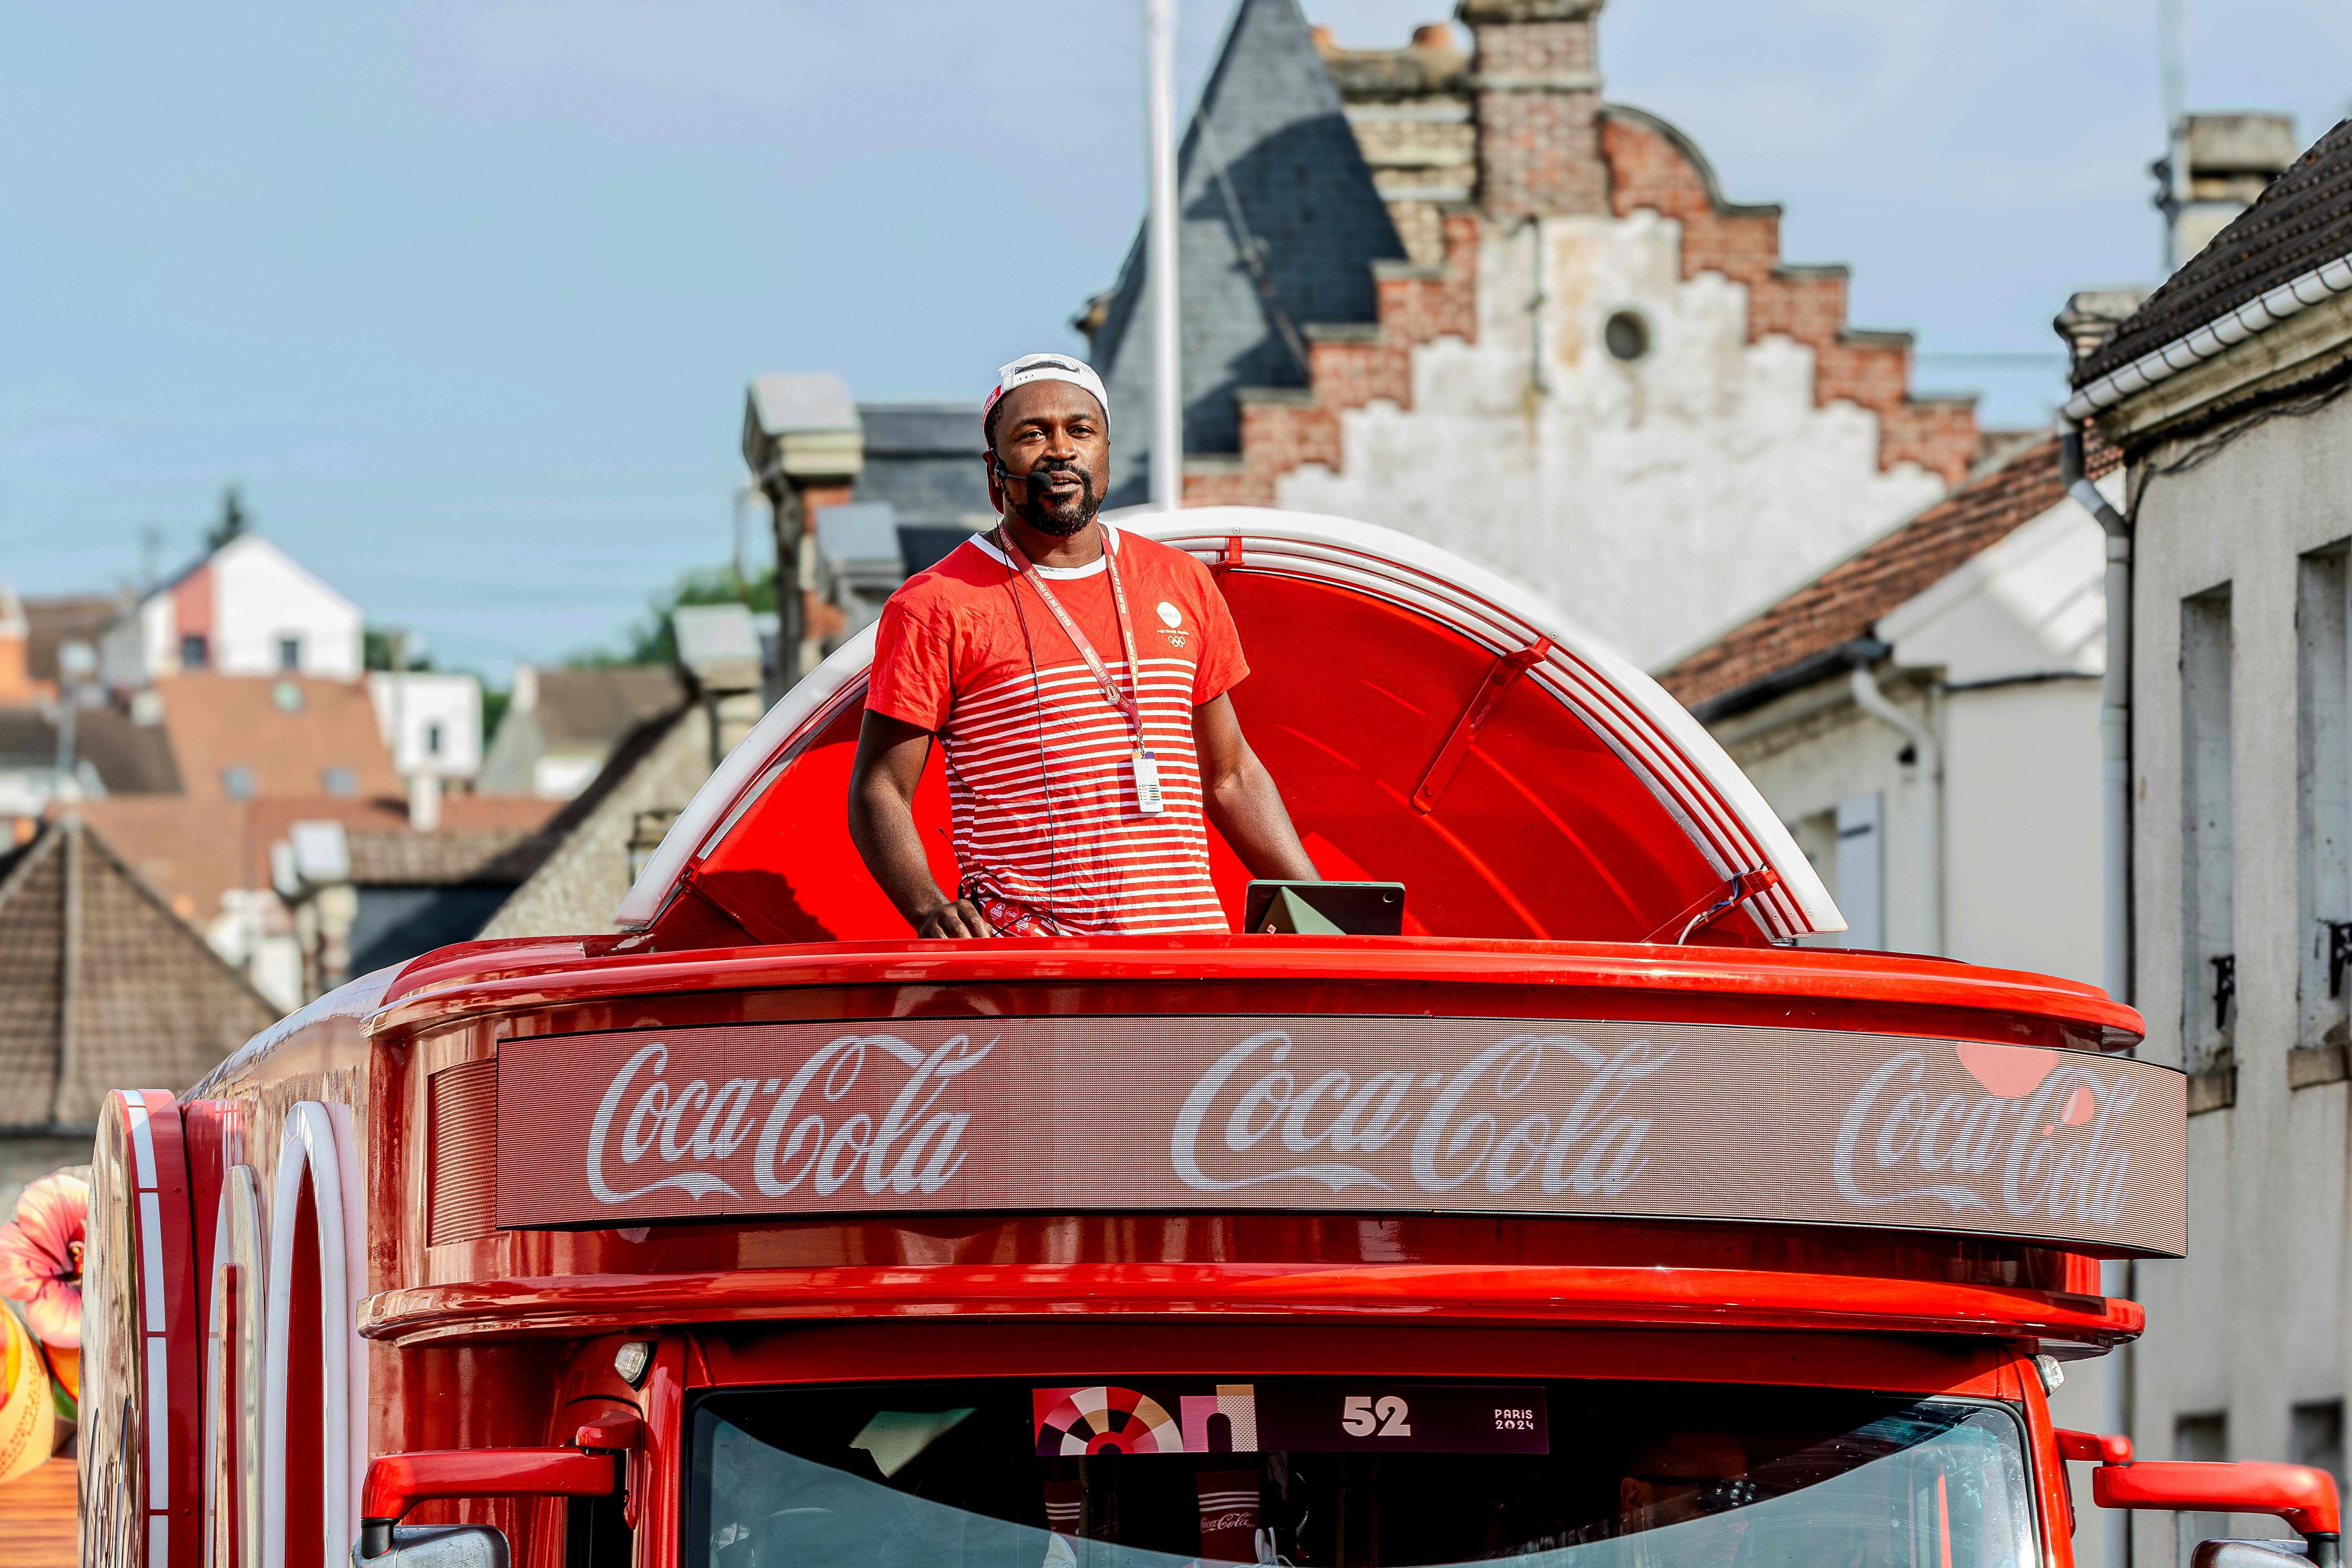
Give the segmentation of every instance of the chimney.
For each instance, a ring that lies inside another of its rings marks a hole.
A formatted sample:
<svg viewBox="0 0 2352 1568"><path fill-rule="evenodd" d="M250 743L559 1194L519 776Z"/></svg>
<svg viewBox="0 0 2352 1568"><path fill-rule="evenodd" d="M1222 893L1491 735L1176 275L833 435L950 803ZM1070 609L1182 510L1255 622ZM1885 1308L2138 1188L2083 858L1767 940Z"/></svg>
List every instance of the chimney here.
<svg viewBox="0 0 2352 1568"><path fill-rule="evenodd" d="M2301 153L2291 115L2246 112L2185 115L2171 152L2150 168L2160 186L2155 203L2168 224L2169 269L2176 270L2205 248L2218 233L2260 196L2270 182L2294 164ZM2172 159L2185 154L2188 172L2185 181L2175 181Z"/></svg>
<svg viewBox="0 0 2352 1568"><path fill-rule="evenodd" d="M1487 214L1498 217L1607 215L1609 192L1598 124L1601 84L1597 60L1597 18L1603 0L1462 0L1457 15L1474 35L1475 58L1471 79L1478 136L1479 198Z"/></svg>
<svg viewBox="0 0 2352 1568"><path fill-rule="evenodd" d="M426 833L438 831L441 823L442 781L436 773L418 773L408 779L408 806L409 825L413 831Z"/></svg>
<svg viewBox="0 0 2352 1568"><path fill-rule="evenodd" d="M2128 284L2076 291L2053 322L2053 329L2066 344L2073 363L2078 365L2102 347L2139 307L2153 289L2146 284Z"/></svg>
<svg viewBox="0 0 2352 1568"><path fill-rule="evenodd" d="M20 703L31 700L34 695L30 682L27 654L29 626L19 600L6 583L0 583L0 702Z"/></svg>
<svg viewBox="0 0 2352 1568"><path fill-rule="evenodd" d="M808 635L807 589L813 577L814 513L818 508L850 501L864 457L862 419L845 382L828 372L756 376L748 388L741 445L742 456L772 507L777 552L776 599L779 616L780 685L788 689L816 662L817 646Z"/></svg>

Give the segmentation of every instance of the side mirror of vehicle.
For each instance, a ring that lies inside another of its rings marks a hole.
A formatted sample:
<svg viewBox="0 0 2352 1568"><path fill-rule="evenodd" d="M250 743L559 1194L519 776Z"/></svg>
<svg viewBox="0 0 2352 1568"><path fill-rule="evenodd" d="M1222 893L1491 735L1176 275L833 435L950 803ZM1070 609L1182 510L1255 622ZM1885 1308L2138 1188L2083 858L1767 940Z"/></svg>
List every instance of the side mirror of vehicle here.
<svg viewBox="0 0 2352 1568"><path fill-rule="evenodd" d="M510 1568L510 1547L504 1534L495 1527L478 1525L393 1527L389 1531L391 1545L374 1556L362 1556L363 1545L355 1545L352 1554L353 1568ZM2220 1568L2236 1568L2228 1563Z"/></svg>
<svg viewBox="0 0 2352 1568"><path fill-rule="evenodd" d="M620 1468L614 1453L588 1453L576 1448L485 1448L425 1451L376 1456L369 1464L362 1493L362 1529L352 1557L359 1568L506 1568L509 1550L502 1535L493 1529L486 1531L498 1544L495 1560L458 1555L445 1564L439 1557L386 1557L406 1548L395 1541L395 1526L409 1510L421 1501L455 1499L535 1496L591 1497L610 1495L620 1482Z"/></svg>
<svg viewBox="0 0 2352 1568"><path fill-rule="evenodd" d="M2169 1461L2102 1464L2092 1472L2094 1500L2100 1507L2273 1514L2284 1520L2305 1537L2305 1553L2313 1568L2343 1568L2339 1500L2335 1482L2325 1471L2307 1467L2260 1462L2215 1463ZM2222 1548L2252 1543L2209 1542ZM2254 1568L2251 1563L2229 1568Z"/></svg>

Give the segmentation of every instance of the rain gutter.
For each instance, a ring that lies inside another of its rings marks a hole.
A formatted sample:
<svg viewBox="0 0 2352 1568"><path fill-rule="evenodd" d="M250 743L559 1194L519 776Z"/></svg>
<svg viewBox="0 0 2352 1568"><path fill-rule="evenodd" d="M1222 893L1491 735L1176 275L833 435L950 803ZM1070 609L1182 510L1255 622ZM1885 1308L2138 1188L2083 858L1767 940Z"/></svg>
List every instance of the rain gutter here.
<svg viewBox="0 0 2352 1568"><path fill-rule="evenodd" d="M2082 387L2062 408L2061 416L2074 426L2200 363L2214 358L2230 348L2327 299L2352 291L2352 254L2331 260L2276 287Z"/></svg>

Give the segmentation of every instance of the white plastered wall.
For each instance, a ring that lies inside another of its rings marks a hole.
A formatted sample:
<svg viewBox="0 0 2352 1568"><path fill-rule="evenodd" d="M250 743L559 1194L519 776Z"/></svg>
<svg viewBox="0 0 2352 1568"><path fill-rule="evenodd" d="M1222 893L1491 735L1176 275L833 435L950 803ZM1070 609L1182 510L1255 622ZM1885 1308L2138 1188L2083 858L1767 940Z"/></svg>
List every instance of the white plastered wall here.
<svg viewBox="0 0 2352 1568"><path fill-rule="evenodd" d="M1540 595L1608 639L1636 665L1653 668L1944 491L1940 479L1909 462L1881 471L1877 417L1850 402L1814 405L1812 351L1782 335L1747 342L1747 289L1713 272L1681 278L1680 225L1643 210L1622 219L1561 218L1486 236L1480 255L1478 342L1444 338L1413 351L1412 409L1381 401L1342 414L1342 469L1306 465L1278 482L1279 505L1381 522L1456 552ZM1630 308L1649 323L1649 353L1628 364L1601 344L1607 318ZM1539 353L1528 307L1537 247L1544 257Z"/></svg>
<svg viewBox="0 0 2352 1568"><path fill-rule="evenodd" d="M280 671L280 639L289 637L299 639L299 674L331 679L358 679L362 672L362 619L358 608L262 539L248 535L221 549L211 561L214 614L211 655L215 669L229 675L271 675Z"/></svg>
<svg viewBox="0 0 2352 1568"><path fill-rule="evenodd" d="M380 731L393 752L396 771L404 777L426 774L446 779L475 777L481 766L481 700L479 680L471 675L413 671L396 675L378 671L368 675L369 692Z"/></svg>
<svg viewBox="0 0 2352 1568"><path fill-rule="evenodd" d="M2135 1437L2147 1458L2170 1458L2175 1421L2184 1415L2226 1414L2230 1458L2289 1459L2292 1405L2346 1397L2352 1376L2352 1324L2347 1321L2347 1085L2340 1081L2290 1088L2287 1054L2298 1043L2301 930L2297 805L2297 583L2300 556L2352 536L2352 489L2343 482L2352 442L2352 402L2340 401L2305 417L2273 420L2240 437L2196 469L2150 480L2137 510L2133 763L2137 1001L2150 1029L2143 1054L2178 1066L2183 1050L2180 601L2226 583L2231 593L2234 912L2237 994L2235 1104L2189 1118L2189 1257L2136 1265L2137 1289L2150 1321L2134 1361ZM2136 1524L2135 1561L2146 1567L2173 1561L2170 1517L2147 1515ZM2275 1522L2240 1518L2237 1533L2277 1534Z"/></svg>

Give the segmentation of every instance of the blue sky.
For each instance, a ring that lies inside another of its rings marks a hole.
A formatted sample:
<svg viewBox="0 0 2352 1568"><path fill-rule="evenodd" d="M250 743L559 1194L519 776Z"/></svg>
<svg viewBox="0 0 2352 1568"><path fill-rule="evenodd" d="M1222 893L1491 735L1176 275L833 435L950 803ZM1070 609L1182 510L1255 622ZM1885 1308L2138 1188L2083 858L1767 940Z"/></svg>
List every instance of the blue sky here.
<svg viewBox="0 0 2352 1568"><path fill-rule="evenodd" d="M32 594L107 588L137 573L142 527L160 530L164 566L187 557L226 479L240 479L262 527L382 621L420 629L439 657L503 679L509 664L608 640L678 571L728 557L743 382L767 369L835 369L864 397L972 397L1012 352L1074 343L1067 315L1112 276L1139 215L1142 165L1136 3L1127 0L800 5L735 0L174 5L136 0L100 6L0 0L0 575ZM2053 403L2059 366L1932 356L2052 352L2048 319L2074 287L2154 276L2159 240L2145 165L2160 149L2153 0L1614 0L1601 25L1609 95L1674 119L1706 148L1733 199L1784 202L1787 257L1853 265L1854 322L1919 332L1922 388L1983 390L1987 423L2035 423ZM2346 110L2352 9L2317 0L2191 0L2190 106L2291 110L2308 142ZM1307 14L1357 47L1399 44L1445 0L1308 0ZM1229 0L1185 0L1181 12L1188 100L1222 28ZM1068 204L1042 222L1018 207L1042 192Z"/></svg>

